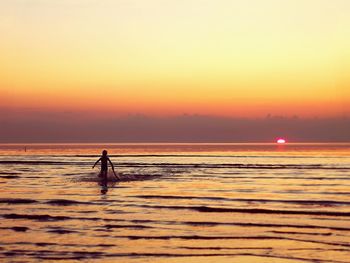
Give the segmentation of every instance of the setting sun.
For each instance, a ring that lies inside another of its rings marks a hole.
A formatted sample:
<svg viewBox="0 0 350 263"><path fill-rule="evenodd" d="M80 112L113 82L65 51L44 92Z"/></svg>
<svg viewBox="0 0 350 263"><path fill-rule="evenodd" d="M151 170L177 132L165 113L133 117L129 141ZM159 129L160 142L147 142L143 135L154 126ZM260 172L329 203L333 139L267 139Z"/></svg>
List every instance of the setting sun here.
<svg viewBox="0 0 350 263"><path fill-rule="evenodd" d="M282 138L279 138L277 141L278 144L282 144L286 143L286 140Z"/></svg>

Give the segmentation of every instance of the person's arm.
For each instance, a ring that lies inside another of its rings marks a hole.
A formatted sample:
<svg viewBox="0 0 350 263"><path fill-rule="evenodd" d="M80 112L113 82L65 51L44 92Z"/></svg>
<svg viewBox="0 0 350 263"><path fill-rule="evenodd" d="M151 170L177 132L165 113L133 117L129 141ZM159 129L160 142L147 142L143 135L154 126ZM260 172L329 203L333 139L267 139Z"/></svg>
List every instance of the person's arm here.
<svg viewBox="0 0 350 263"><path fill-rule="evenodd" d="M113 163L111 162L109 158L108 159L108 160L112 168L113 172L113 174L114 174L116 178L120 180L121 179L119 175L118 176L116 172L115 172Z"/></svg>
<svg viewBox="0 0 350 263"><path fill-rule="evenodd" d="M114 166L110 159L108 157L108 160L111 166L113 171L114 171Z"/></svg>
<svg viewBox="0 0 350 263"><path fill-rule="evenodd" d="M94 168L96 165L101 159L100 157L95 163L92 168Z"/></svg>

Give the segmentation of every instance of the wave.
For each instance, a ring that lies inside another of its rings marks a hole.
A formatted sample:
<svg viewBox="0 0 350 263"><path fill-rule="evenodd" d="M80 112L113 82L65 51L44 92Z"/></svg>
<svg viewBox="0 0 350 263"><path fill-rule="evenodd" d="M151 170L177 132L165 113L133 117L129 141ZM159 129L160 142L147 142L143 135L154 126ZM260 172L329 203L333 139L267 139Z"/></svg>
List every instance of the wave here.
<svg viewBox="0 0 350 263"><path fill-rule="evenodd" d="M43 250L45 251L19 250L11 250L0 253L8 259L8 257L22 256L24 255L36 258L42 260L84 260L112 258L145 258L143 257L152 258L175 258L218 257L222 257L227 259L227 257L233 257L238 259L241 257L252 260L250 262L260 261L259 258L270 258L280 260L291 260L315 262L329 262L329 260L324 260L317 258L310 258L290 256L286 256L269 254L269 255L258 253L239 252L235 253L229 253L225 252L219 253L159 253L154 252L144 253L140 252L118 253L94 252L84 251L51 251ZM347 263L344 261L331 260L336 263Z"/></svg>
<svg viewBox="0 0 350 263"><path fill-rule="evenodd" d="M0 229L11 230L18 232L25 232L30 229L28 227L18 226L14 226L12 227L0 227Z"/></svg>
<svg viewBox="0 0 350 263"><path fill-rule="evenodd" d="M52 230L47 230L48 233L63 234L79 233L78 232L78 231L69 230L65 229L50 229Z"/></svg>
<svg viewBox="0 0 350 263"><path fill-rule="evenodd" d="M15 204L24 204L37 203L37 201L36 200L28 199L11 198L1 198L0 201L0 203Z"/></svg>
<svg viewBox="0 0 350 263"><path fill-rule="evenodd" d="M187 196L183 196L163 195L135 195L130 197L149 199L183 199L188 200L186 199L207 200L222 201L245 202L270 203L290 203L295 204L312 205L327 206L350 205L350 201L342 201L320 200L292 200L270 199L262 199L240 198L235 198L213 197L209 197Z"/></svg>
<svg viewBox="0 0 350 263"><path fill-rule="evenodd" d="M20 176L14 175L1 175L0 178L7 179L16 179L20 178Z"/></svg>
<svg viewBox="0 0 350 263"><path fill-rule="evenodd" d="M64 199L54 199L44 202L45 203L51 205L63 206L76 205L82 205L80 204L86 205L91 204L93 203L77 201ZM39 203L39 201L31 199L27 199L11 198L1 198L0 201L0 205L1 203L12 204L28 204Z"/></svg>
<svg viewBox="0 0 350 263"><path fill-rule="evenodd" d="M90 217L78 217L60 216L56 216L44 214L39 214L35 215L31 214L18 214L13 213L9 214L5 214L1 215L0 216L6 219L24 219L42 221L55 221L74 220L86 220L97 221L101 219L101 218L94 217L88 218Z"/></svg>
<svg viewBox="0 0 350 263"><path fill-rule="evenodd" d="M8 219L25 219L43 221L59 221L71 219L71 217L65 216L60 216L42 215L24 214L17 214L11 213L13 214L7 214L1 215L3 218Z"/></svg>
<svg viewBox="0 0 350 263"><path fill-rule="evenodd" d="M217 213L236 213L259 214L272 214L295 215L301 215L334 216L350 217L350 212L346 212L324 211L318 211L296 210L283 210L261 209L256 208L252 209L230 208L223 208L203 206L175 206L145 205L132 205L135 206L147 208L162 209L186 210L193 210L198 212Z"/></svg>
<svg viewBox="0 0 350 263"><path fill-rule="evenodd" d="M21 177L19 175L22 173L16 172L0 172L0 180L1 178L6 179L16 179Z"/></svg>
<svg viewBox="0 0 350 263"><path fill-rule="evenodd" d="M184 221L183 224L187 224L193 226L221 226L219 225L233 226L254 227L283 228L290 228L311 229L323 229L341 231L350 231L350 227L343 227L329 226L307 225L285 224L260 223L253 223L231 222L213 222L207 221L209 222L203 221Z"/></svg>
<svg viewBox="0 0 350 263"><path fill-rule="evenodd" d="M331 166L327 166L319 164L301 164L303 165L295 164L253 164L231 163L218 163L214 164L194 163L183 164L177 163L160 162L152 163L119 162L115 166L116 168L125 167L138 167L147 168L152 167L175 168L206 168L210 169L221 168L251 169L296 169L337 170L349 170L350 167ZM0 160L0 164L17 164L40 165L76 165L91 166L91 162L73 162L61 161L21 160L10 161L8 160Z"/></svg>
<svg viewBox="0 0 350 263"><path fill-rule="evenodd" d="M313 243L334 246L346 247L350 247L350 243L344 242L330 242L319 240L297 238L286 236L275 236L265 235L241 236L236 236L210 235L212 236L206 235L153 235L155 236L149 235L115 235L110 237L119 239L140 240L170 240L174 239L187 240L289 240L309 243ZM40 246L44 246L55 245L55 243L33 243L34 244ZM28 242L18 242L12 244L33 244ZM71 245L74 246L74 244Z"/></svg>
<svg viewBox="0 0 350 263"><path fill-rule="evenodd" d="M253 164L231 163L218 163L214 164L194 163L187 164L171 163L135 163L127 162L125 163L118 163L115 167L154 167L177 168L208 168L212 169L219 168L226 168L249 169L310 169L343 170L350 169L350 168L346 167L340 167L326 166L318 164L311 164L307 165L305 164L301 165L293 164Z"/></svg>
<svg viewBox="0 0 350 263"><path fill-rule="evenodd" d="M1 244L12 245L34 245L39 247L54 246L74 247L85 247L89 248L104 247L113 247L116 245L114 244L109 244L101 243L97 244L77 243L66 243L62 242L58 243L54 242L31 242L20 241L16 242L9 242L3 243Z"/></svg>
<svg viewBox="0 0 350 263"><path fill-rule="evenodd" d="M279 234L296 235L303 235L320 236L330 236L334 233L329 232L325 233L313 233L303 232L287 231L282 231L274 230L272 231L268 231L271 233Z"/></svg>
<svg viewBox="0 0 350 263"><path fill-rule="evenodd" d="M31 214L16 214L12 213L10 214L4 214L0 216L6 219L23 219L39 221L54 221L77 220L95 221L114 222L130 222L134 224L132 225L128 224L124 225L107 224L101 227L110 228L120 228L124 227L129 228L152 228L152 226L148 226L144 224L157 224L176 225L183 224L193 226L207 226L211 227L218 226L234 226L251 227L276 228L285 228L308 229L322 229L338 231L350 231L350 227L342 226L307 225L289 224L258 223L227 222L199 221L180 221L154 220L144 219L146 220L138 219L127 220L123 219L112 219L96 217L79 217L59 216L55 216L44 214L33 215Z"/></svg>
<svg viewBox="0 0 350 263"><path fill-rule="evenodd" d="M134 240L170 240L174 239L187 240L288 240L321 244L335 246L350 247L350 243L342 242L330 242L319 240L312 240L299 238L295 238L286 236L271 236L267 235L247 236L223 236L219 235L215 236L195 235L166 235L158 236L126 235L116 235L118 236L113 236L114 238Z"/></svg>
<svg viewBox="0 0 350 263"><path fill-rule="evenodd" d="M111 224L107 224L101 227L104 228L108 230L116 228L118 229L120 228L124 228L141 229L147 229L154 228L154 227L143 225L138 224L132 225L117 225Z"/></svg>
<svg viewBox="0 0 350 263"><path fill-rule="evenodd" d="M32 160L13 160L15 161L7 160L0 160L0 164L26 164L37 165L41 165L45 164L46 165L50 165L69 164L75 164L78 162L73 162L55 161L50 161Z"/></svg>
<svg viewBox="0 0 350 263"><path fill-rule="evenodd" d="M234 222L200 221L168 221L170 220L165 221L145 219L132 219L134 220L129 220L130 222L143 224L147 223L156 224L162 224L173 225L184 224L192 226L233 226L254 227L283 228L287 227L290 228L313 229L323 229L341 231L350 231L350 227L323 226L317 225L307 225L289 224L285 224L263 223L250 223Z"/></svg>
<svg viewBox="0 0 350 263"><path fill-rule="evenodd" d="M150 180L158 178L164 176L163 174L154 174L144 173L146 174L140 173L131 174L123 173L117 173L118 177L120 178L116 178L112 172L108 172L108 182L111 183L121 182L138 181ZM95 173L90 173L86 176L80 176L73 179L73 181L80 182L100 182L101 178Z"/></svg>
<svg viewBox="0 0 350 263"><path fill-rule="evenodd" d="M85 202L71 200L61 199L52 199L54 200L50 200L44 203L46 203L47 204L61 206L78 205L82 205L80 204L87 205L91 204L93 203Z"/></svg>

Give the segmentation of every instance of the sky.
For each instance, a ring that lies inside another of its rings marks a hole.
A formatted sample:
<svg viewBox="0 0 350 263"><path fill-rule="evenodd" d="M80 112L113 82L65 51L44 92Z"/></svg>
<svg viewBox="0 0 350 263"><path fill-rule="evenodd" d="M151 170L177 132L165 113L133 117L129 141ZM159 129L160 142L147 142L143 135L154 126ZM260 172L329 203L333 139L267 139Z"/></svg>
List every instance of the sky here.
<svg viewBox="0 0 350 263"><path fill-rule="evenodd" d="M0 124L6 125L6 132L0 130L0 141L36 140L21 133L17 137L9 136L30 120L30 124L40 133L41 127L50 122L45 116L53 116L60 120L70 116L67 120L60 122L63 131L73 122L85 120L90 123L94 120L96 125L104 121L113 122L129 118L135 121L134 116L146 116L151 119L163 121L185 115L206 116L208 122L232 119L261 120L271 116L280 116L292 120L296 117L306 119L343 120L346 126L350 112L350 0L248 0L244 1L226 0L211 1L207 0L49 0L0 0ZM57 135L62 140L73 138L72 132L67 131L65 136ZM307 138L300 131L295 139ZM334 131L333 137L344 138L339 135L339 131ZM233 134L227 139L238 140ZM176 133L171 138L177 140Z"/></svg>

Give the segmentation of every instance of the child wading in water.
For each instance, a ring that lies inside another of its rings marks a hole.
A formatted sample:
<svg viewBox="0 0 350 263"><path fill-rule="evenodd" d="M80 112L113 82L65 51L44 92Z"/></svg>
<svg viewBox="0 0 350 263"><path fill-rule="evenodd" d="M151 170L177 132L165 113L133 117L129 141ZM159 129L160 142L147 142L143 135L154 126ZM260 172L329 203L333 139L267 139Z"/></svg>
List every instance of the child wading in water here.
<svg viewBox="0 0 350 263"><path fill-rule="evenodd" d="M107 151L105 150L103 150L102 155L95 163L92 168L94 168L95 167L97 163L101 161L101 168L100 175L99 175L102 179L102 184L103 188L102 188L101 192L105 193L107 192L108 172L108 162L109 162L112 168L114 174L116 178L120 179L116 174L114 170L114 166L107 155Z"/></svg>

